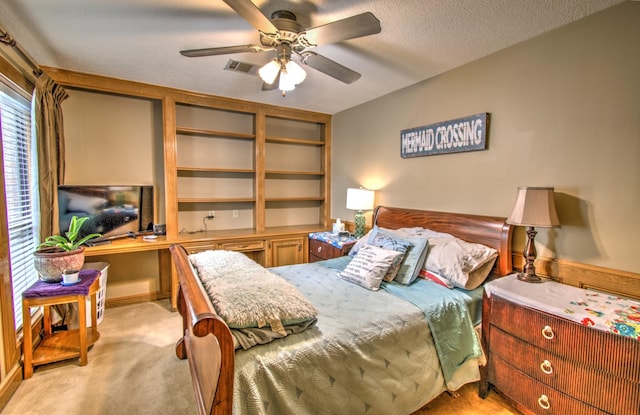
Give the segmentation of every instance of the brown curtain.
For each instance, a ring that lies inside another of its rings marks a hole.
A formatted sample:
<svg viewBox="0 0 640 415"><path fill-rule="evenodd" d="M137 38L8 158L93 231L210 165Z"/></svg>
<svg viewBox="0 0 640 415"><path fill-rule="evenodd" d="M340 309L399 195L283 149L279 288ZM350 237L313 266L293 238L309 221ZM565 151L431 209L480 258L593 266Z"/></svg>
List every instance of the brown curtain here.
<svg viewBox="0 0 640 415"><path fill-rule="evenodd" d="M34 109L35 129L38 157L39 192L40 214L40 241L44 240L47 236L59 233L57 186L64 182L64 170L65 160L63 118L61 103L69 96L63 87L57 84L47 75L43 73L36 81L34 100ZM56 326L66 326L73 321L74 309L67 304L53 306L54 313L52 323Z"/></svg>
<svg viewBox="0 0 640 415"><path fill-rule="evenodd" d="M36 83L34 102L35 106L35 129L37 141L39 181L39 189L41 224L40 231L41 241L50 235L59 233L57 186L64 183L64 169L65 163L63 117L61 103L69 96L64 88L56 83L45 73L37 78Z"/></svg>

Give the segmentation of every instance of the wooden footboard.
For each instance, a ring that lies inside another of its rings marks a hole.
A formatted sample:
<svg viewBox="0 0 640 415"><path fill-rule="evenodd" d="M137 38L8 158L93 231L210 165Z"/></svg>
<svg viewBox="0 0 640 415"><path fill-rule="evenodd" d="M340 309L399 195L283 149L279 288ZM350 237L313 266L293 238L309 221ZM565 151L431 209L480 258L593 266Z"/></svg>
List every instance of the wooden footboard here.
<svg viewBox="0 0 640 415"><path fill-rule="evenodd" d="M181 245L171 245L170 250L179 280L178 309L183 318L183 337L176 343L176 354L181 359L188 358L196 399L199 414L228 415L232 413L234 370L234 349L232 335L227 325L216 313L203 286L190 265L187 252Z"/></svg>

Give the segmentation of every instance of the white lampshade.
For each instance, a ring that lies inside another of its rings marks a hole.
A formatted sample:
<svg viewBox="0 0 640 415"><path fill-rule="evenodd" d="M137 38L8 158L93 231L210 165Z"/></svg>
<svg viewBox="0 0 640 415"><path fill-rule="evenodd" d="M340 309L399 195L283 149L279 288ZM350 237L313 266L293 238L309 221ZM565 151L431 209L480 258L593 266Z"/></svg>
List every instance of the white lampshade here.
<svg viewBox="0 0 640 415"><path fill-rule="evenodd" d="M519 226L542 227L555 227L560 225L556 210L554 199L554 188L548 187L525 187L523 186L518 188L517 198L511 215L507 218L507 223Z"/></svg>
<svg viewBox="0 0 640 415"><path fill-rule="evenodd" d="M284 92L286 91L290 91L295 89L295 84L293 81L291 76L284 69L280 74L279 84L278 89Z"/></svg>
<svg viewBox="0 0 640 415"><path fill-rule="evenodd" d="M347 188L347 195L346 208L352 210L356 210L360 211L367 210L372 210L374 206L374 201L375 191L362 188Z"/></svg>
<svg viewBox="0 0 640 415"><path fill-rule="evenodd" d="M290 60L287 63L285 67L288 75L292 83L296 85L300 84L306 77L306 73L303 68L294 61Z"/></svg>
<svg viewBox="0 0 640 415"><path fill-rule="evenodd" d="M273 84L280 70L280 64L276 60L272 60L260 68L258 72L261 78L265 83L269 84Z"/></svg>

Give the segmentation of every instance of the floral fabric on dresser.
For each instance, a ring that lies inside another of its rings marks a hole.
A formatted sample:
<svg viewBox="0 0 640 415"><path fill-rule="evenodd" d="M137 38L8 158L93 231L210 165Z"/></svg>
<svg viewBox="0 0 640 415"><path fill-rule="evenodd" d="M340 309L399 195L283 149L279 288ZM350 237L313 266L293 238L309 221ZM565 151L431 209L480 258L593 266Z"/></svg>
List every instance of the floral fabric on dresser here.
<svg viewBox="0 0 640 415"><path fill-rule="evenodd" d="M532 308L563 317L581 324L600 330L631 338L640 341L640 302L606 293L566 285L551 281L545 281L540 284L533 284L520 281L513 275L484 284L488 295L495 294L507 299L516 301Z"/></svg>
<svg viewBox="0 0 640 415"><path fill-rule="evenodd" d="M355 243L356 239L350 236L342 236L329 232L314 232L309 234L309 238L319 240L328 243L333 246L337 248L342 249L346 244L350 244Z"/></svg>
<svg viewBox="0 0 640 415"><path fill-rule="evenodd" d="M580 323L587 326L600 326L613 333L633 338L640 341L640 303L605 293L585 290L583 298L570 301L564 311L567 316L575 316L580 319Z"/></svg>

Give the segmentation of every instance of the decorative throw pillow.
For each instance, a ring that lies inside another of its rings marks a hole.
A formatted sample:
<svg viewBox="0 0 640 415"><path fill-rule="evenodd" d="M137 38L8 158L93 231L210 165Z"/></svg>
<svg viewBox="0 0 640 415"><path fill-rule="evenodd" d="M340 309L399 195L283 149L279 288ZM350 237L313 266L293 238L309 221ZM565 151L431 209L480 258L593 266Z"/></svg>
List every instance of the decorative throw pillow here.
<svg viewBox="0 0 640 415"><path fill-rule="evenodd" d="M407 252L413 245L410 241L395 237L389 234L378 231L373 236L369 243L371 245L390 250L396 251L402 253L402 254L395 259L384 277L384 281L389 282L395 278L401 266Z"/></svg>
<svg viewBox="0 0 640 415"><path fill-rule="evenodd" d="M373 229L372 229L366 234L357 241L351 249L348 254L349 256L354 257L362 247L368 244L369 244L369 240L375 228Z"/></svg>
<svg viewBox="0 0 640 415"><path fill-rule="evenodd" d="M481 244L470 243L454 237L429 238L429 249L425 265L424 267L429 271L437 273L450 280L454 286L470 290L478 287L487 277L498 255L496 250Z"/></svg>
<svg viewBox="0 0 640 415"><path fill-rule="evenodd" d="M394 279L396 282L407 285L413 282L417 277L424 263L428 248L428 240L420 236L406 236L400 235L394 230L374 226L370 232L369 243L372 244L374 240L380 236L389 238L400 239L411 244L406 252ZM422 229L420 228L409 228L412 229Z"/></svg>
<svg viewBox="0 0 640 415"><path fill-rule="evenodd" d="M364 245L355 256L343 271L338 274L341 278L366 288L374 291L378 290L382 280L392 263L397 257L402 255L402 253L385 249L370 245Z"/></svg>

